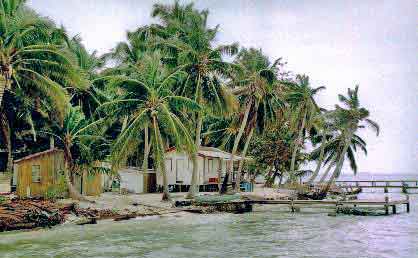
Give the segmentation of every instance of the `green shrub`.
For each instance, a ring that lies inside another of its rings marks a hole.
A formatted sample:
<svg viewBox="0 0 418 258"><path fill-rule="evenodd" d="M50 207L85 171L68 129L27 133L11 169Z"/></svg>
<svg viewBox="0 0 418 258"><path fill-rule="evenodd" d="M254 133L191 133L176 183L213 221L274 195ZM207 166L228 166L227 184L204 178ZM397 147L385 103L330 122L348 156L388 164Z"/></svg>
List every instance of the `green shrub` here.
<svg viewBox="0 0 418 258"><path fill-rule="evenodd" d="M60 175L58 179L57 183L49 186L48 187L44 195L44 198L47 199L55 200L56 199L63 198L67 197L68 193L68 189L66 184L65 181L64 176Z"/></svg>

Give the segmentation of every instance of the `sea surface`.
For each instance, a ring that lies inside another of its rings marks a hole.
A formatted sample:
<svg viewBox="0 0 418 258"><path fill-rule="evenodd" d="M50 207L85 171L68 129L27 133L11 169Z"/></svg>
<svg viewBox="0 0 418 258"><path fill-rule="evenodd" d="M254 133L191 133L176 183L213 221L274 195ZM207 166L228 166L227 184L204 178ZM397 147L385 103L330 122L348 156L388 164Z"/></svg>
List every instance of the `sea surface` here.
<svg viewBox="0 0 418 258"><path fill-rule="evenodd" d="M31 257L227 257L285 257L300 258L304 257L327 258L418 258L418 194L411 194L411 213L406 213L403 207L399 209L400 214L387 216L359 216L341 215L336 217L328 216L328 210L304 209L299 213L290 213L287 207L267 206L257 206L254 212L243 214L218 214L200 215L188 214L180 216L152 217L120 222L102 221L96 225L75 226L65 225L34 231L0 233L0 258ZM384 193L363 193L360 198L384 198ZM405 197L400 193L390 193L391 198ZM416 176L402 179L414 179Z"/></svg>

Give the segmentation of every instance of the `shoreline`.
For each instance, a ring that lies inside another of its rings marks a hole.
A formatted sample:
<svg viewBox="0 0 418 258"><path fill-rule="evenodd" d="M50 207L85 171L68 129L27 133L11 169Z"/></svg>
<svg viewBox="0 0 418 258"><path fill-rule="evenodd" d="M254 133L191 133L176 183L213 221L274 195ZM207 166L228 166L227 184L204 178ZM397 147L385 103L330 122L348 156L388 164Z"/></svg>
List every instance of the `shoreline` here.
<svg viewBox="0 0 418 258"><path fill-rule="evenodd" d="M165 216L169 214L194 213L207 213L236 212L237 207L230 207L231 203L220 209L214 209L210 207L199 206L175 207L176 201L184 202L186 193L183 192L171 194L172 200L167 202L161 200L162 193L138 194L121 194L112 192L108 192L95 197L86 197L92 202L86 202L69 199L59 199L55 201L47 200L39 198L23 199L18 199L12 195L6 196L6 199L0 205L0 232L23 230L34 230L41 228L53 227L57 225L74 224L74 225L95 224L99 221L108 220L114 222L132 219L153 216ZM278 193L276 188L261 188L253 192L236 194L236 199L240 199L248 197L260 199L276 199L289 198L288 194ZM217 195L217 192L201 192L199 196L212 196Z"/></svg>

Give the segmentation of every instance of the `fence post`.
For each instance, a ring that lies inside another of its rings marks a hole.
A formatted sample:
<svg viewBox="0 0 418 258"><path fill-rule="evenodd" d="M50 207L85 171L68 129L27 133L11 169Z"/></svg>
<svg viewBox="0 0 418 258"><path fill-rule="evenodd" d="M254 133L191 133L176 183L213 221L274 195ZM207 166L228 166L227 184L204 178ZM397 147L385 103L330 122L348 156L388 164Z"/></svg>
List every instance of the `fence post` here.
<svg viewBox="0 0 418 258"><path fill-rule="evenodd" d="M407 200L406 207L407 213L411 212L410 211L410 206L409 195L406 195L406 202Z"/></svg>

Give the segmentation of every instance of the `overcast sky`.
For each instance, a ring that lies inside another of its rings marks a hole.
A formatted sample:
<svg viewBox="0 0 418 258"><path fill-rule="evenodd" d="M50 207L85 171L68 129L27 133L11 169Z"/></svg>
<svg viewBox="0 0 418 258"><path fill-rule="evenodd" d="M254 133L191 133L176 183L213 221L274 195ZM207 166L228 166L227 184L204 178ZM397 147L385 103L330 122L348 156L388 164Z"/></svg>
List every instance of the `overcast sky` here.
<svg viewBox="0 0 418 258"><path fill-rule="evenodd" d="M417 66L418 42L418 5L415 0L337 1L254 1L236 1L208 0L195 2L198 8L206 8L210 10L209 23L213 25L220 24L221 30L217 39L217 43L226 43L239 42L243 47L259 47L272 58L284 57L288 62L288 68L295 73L304 73L310 76L313 86L325 85L328 89L320 94L318 101L322 106L330 108L337 102L337 94L346 92L347 88L359 83L361 104L370 110L372 118L381 125L381 135L376 138L370 129L360 133L368 143L369 156L357 155L360 171L376 173L411 173L418 174L417 166L418 160L418 70ZM43 15L51 17L58 25L63 24L71 35L80 34L89 50L97 50L102 54L115 46L116 42L124 40L126 31L152 22L150 12L153 4L158 1L137 0L30 0L29 5Z"/></svg>

